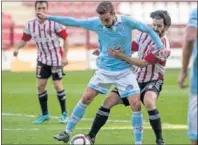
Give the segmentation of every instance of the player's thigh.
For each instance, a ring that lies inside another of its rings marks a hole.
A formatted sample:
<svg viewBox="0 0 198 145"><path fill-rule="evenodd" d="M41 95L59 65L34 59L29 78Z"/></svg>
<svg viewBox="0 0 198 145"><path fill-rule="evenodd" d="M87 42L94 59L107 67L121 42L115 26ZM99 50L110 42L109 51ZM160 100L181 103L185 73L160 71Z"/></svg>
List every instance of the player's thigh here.
<svg viewBox="0 0 198 145"><path fill-rule="evenodd" d="M118 104L122 104L127 107L128 106L130 105L128 99L126 98L121 98L117 88L115 86L115 88L111 90L111 92L116 93L118 95L119 99L119 100Z"/></svg>
<svg viewBox="0 0 198 145"><path fill-rule="evenodd" d="M98 91L89 87L87 87L84 92L81 98L82 103L86 104L90 104L99 93Z"/></svg>
<svg viewBox="0 0 198 145"><path fill-rule="evenodd" d="M123 98L136 95L136 94L140 94L140 91L139 86L136 79L136 74L129 69L130 70L126 70L123 74L120 74L121 77L120 78L116 80L116 84L115 85L118 90L119 93L121 98Z"/></svg>
<svg viewBox="0 0 198 145"><path fill-rule="evenodd" d="M157 95L156 92L152 91L147 91L144 95L143 99L143 103L147 110L150 110L151 108L151 110L156 108Z"/></svg>
<svg viewBox="0 0 198 145"><path fill-rule="evenodd" d="M140 83L139 85L141 89L141 101L144 103L142 104L149 103L155 103L162 89L163 83L163 81L161 80L154 80L156 81L152 81L145 83Z"/></svg>
<svg viewBox="0 0 198 145"><path fill-rule="evenodd" d="M188 134L190 139L193 140L197 140L198 135L197 134L197 130L198 132L197 127L198 127L197 124L197 104L198 106L197 101L197 95L190 95L188 107Z"/></svg>
<svg viewBox="0 0 198 145"><path fill-rule="evenodd" d="M44 64L40 63L42 62L37 62L36 73L36 77L39 79L48 79L51 75L51 71L50 66L48 66Z"/></svg>
<svg viewBox="0 0 198 145"><path fill-rule="evenodd" d="M138 111L140 108L140 104L141 106L140 99L140 91L139 86L136 79L136 74L134 73L130 70L131 71L126 71L125 74L123 74L122 78L118 79L116 83L116 87L117 87L121 98L127 98L127 100L129 101L130 107L133 109L131 110Z"/></svg>
<svg viewBox="0 0 198 145"><path fill-rule="evenodd" d="M110 109L114 106L120 104L122 104L122 101L118 93L114 91L112 91L107 95L109 96L105 97L105 99L103 103L103 107L109 109Z"/></svg>
<svg viewBox="0 0 198 145"><path fill-rule="evenodd" d="M88 87L101 93L102 94L107 94L107 93L114 81L110 76L109 78L110 74L107 71L101 70L100 69L96 71L90 80L88 84Z"/></svg>

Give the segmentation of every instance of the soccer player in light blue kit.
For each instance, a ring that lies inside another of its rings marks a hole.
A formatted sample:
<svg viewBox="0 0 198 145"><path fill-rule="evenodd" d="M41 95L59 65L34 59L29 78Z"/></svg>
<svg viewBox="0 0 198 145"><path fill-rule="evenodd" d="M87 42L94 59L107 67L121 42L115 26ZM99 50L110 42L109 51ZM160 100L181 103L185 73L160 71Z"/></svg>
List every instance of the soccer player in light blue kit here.
<svg viewBox="0 0 198 145"><path fill-rule="evenodd" d="M153 29L140 22L133 19L127 16L116 15L112 3L108 1L102 1L98 6L96 11L99 15L99 17L91 18L85 20L75 19L70 17L66 17L48 16L42 13L37 13L38 17L54 21L66 26L70 26L81 27L96 32L98 35L98 40L100 47L100 53L98 61L98 66L99 68L91 79L89 83L87 88L83 94L79 102L75 107L67 124L65 131L58 134L53 137L59 141L68 142L70 134L78 122L82 119L84 114L87 107L92 101L99 93L106 94L112 85L114 85L117 87L121 97L123 98L125 97L129 100L130 106L133 112L132 117L132 125L134 129L135 144L142 144L142 140L143 132L142 127L143 119L141 111L140 90L137 82L135 73L131 69L132 66L128 63L119 59L117 59L108 55L108 51L110 48L115 49L121 49L125 55L130 56L131 54L131 39L132 41L131 31L135 29L148 33L157 45L159 49L163 48L163 45L157 33L153 31ZM109 112L104 108L101 108L100 112L108 115Z"/></svg>
<svg viewBox="0 0 198 145"><path fill-rule="evenodd" d="M191 54L192 56L192 66L190 76L190 94L188 108L188 134L192 144L195 145L197 145L197 137L198 139L197 132L197 97L198 93L197 88L197 68L198 64L197 55L198 55L197 48L197 21L198 21L197 17L197 13L198 9L196 8L191 12L190 16L189 21L187 25L187 28L185 36L185 40L183 48L182 57L182 67L179 78L179 87L181 88L185 88L184 82L187 76L188 65L190 60Z"/></svg>

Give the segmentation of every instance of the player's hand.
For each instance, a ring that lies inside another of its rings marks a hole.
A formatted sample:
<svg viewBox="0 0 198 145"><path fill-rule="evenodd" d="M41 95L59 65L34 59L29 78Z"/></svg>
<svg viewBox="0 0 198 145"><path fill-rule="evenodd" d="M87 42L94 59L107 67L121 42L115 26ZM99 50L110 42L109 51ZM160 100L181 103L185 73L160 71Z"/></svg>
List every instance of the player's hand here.
<svg viewBox="0 0 198 145"><path fill-rule="evenodd" d="M184 85L185 80L187 77L187 72L185 72L181 71L179 76L178 83L179 87L182 88L187 88L188 86L189 85Z"/></svg>
<svg viewBox="0 0 198 145"><path fill-rule="evenodd" d="M14 57L17 57L19 52L19 49L15 48L17 49L14 49L13 54Z"/></svg>
<svg viewBox="0 0 198 145"><path fill-rule="evenodd" d="M100 52L98 49L96 50L94 50L92 54L98 56L99 56Z"/></svg>
<svg viewBox="0 0 198 145"><path fill-rule="evenodd" d="M66 66L68 63L68 62L67 58L62 58L62 67Z"/></svg>
<svg viewBox="0 0 198 145"><path fill-rule="evenodd" d="M37 12L36 15L39 19L46 20L48 16L48 15L41 12Z"/></svg>
<svg viewBox="0 0 198 145"><path fill-rule="evenodd" d="M161 49L155 53L155 56L159 58L160 59L166 60L170 55L171 53L170 49L163 48L165 49Z"/></svg>
<svg viewBox="0 0 198 145"><path fill-rule="evenodd" d="M108 51L108 54L113 57L119 57L122 53L123 52L119 49L111 49L111 47Z"/></svg>
<svg viewBox="0 0 198 145"><path fill-rule="evenodd" d="M158 52L159 56L163 56L167 58L169 57L171 53L170 49L163 49Z"/></svg>

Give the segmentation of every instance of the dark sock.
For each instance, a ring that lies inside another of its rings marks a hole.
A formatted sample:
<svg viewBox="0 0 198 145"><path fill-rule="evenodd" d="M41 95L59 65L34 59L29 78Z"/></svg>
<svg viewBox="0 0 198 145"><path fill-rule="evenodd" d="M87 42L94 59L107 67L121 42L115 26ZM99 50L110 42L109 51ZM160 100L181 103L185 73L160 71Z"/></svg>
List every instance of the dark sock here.
<svg viewBox="0 0 198 145"><path fill-rule="evenodd" d="M38 97L40 105L42 112L43 116L44 115L48 114L48 110L47 103L48 98L47 91L42 92L44 93L38 94Z"/></svg>
<svg viewBox="0 0 198 145"><path fill-rule="evenodd" d="M62 113L65 112L66 112L65 101L66 103L66 97L65 90L63 90L58 92L57 91L57 96L59 101Z"/></svg>
<svg viewBox="0 0 198 145"><path fill-rule="evenodd" d="M162 136L162 131L161 122L160 115L157 109L150 111L148 111L149 116L149 120L153 130L155 134L157 141L159 139L163 139Z"/></svg>
<svg viewBox="0 0 198 145"><path fill-rule="evenodd" d="M110 109L107 109L101 106L96 114L95 118L92 125L90 132L88 133L88 137L89 135L92 139L95 138L101 127L104 126L104 125L108 119L109 113L110 113Z"/></svg>

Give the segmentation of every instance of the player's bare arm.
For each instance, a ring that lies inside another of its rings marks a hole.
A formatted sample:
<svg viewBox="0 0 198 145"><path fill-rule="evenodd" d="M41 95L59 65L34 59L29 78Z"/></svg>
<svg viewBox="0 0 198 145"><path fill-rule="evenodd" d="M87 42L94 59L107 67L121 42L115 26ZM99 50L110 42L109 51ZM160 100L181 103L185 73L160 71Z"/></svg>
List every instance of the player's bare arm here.
<svg viewBox="0 0 198 145"><path fill-rule="evenodd" d="M67 65L68 63L67 55L68 53L69 44L68 43L68 39L66 38L65 40L64 38L63 45L64 50L62 60L62 65L63 67Z"/></svg>
<svg viewBox="0 0 198 145"><path fill-rule="evenodd" d="M186 31L185 39L183 47L182 58L182 67L179 78L178 83L180 88L186 88L187 86L188 85L184 85L185 80L187 76L187 72L190 59L190 58L192 54L194 43L195 39L196 41L197 33L197 29L193 27L188 27Z"/></svg>
<svg viewBox="0 0 198 145"><path fill-rule="evenodd" d="M130 57L124 54L119 50L116 50L110 49L108 53L110 54L108 55L115 57L126 61L131 64L135 65L139 67L144 67L150 64L147 62L147 61L135 58Z"/></svg>
<svg viewBox="0 0 198 145"><path fill-rule="evenodd" d="M16 48L14 49L13 54L16 58L18 54L19 53L19 49L23 48L27 43L26 41L22 40L21 40Z"/></svg>

